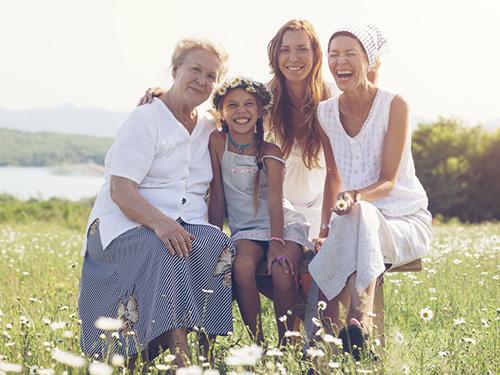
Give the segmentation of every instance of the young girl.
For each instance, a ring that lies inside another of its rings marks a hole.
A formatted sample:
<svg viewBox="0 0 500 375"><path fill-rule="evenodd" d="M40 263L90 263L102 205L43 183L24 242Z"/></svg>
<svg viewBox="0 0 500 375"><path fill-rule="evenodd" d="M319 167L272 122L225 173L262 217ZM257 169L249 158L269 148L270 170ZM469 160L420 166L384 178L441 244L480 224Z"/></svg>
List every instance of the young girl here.
<svg viewBox="0 0 500 375"><path fill-rule="evenodd" d="M283 188L284 162L279 148L275 145L264 141L263 115L272 105L272 95L262 83L239 77L225 82L214 94L213 103L220 115L222 124L222 132L213 132L209 145L214 176L210 187L209 214L209 222L222 228L226 204L232 238L236 245L237 253L233 263L234 289L244 322L258 343L264 340L260 317L260 302L256 278L256 270L259 262L267 257L268 269L272 277L274 305L280 343L287 327L278 318L284 315L295 305L296 299L295 275L301 260L304 246L308 244L308 225L304 216L293 211L292 206L283 199Z"/></svg>

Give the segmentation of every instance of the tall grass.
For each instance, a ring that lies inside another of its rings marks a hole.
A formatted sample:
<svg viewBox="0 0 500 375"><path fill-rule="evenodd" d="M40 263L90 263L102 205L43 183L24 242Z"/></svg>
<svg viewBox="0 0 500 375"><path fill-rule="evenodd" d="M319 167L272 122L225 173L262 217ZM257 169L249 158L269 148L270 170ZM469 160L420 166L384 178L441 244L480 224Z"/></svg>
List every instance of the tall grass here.
<svg viewBox="0 0 500 375"><path fill-rule="evenodd" d="M499 329L500 308L499 277L500 224L487 224L478 225L445 225L435 227L433 245L429 256L424 259L424 271L417 273L391 274L386 275L385 290L386 343L385 352L378 362L367 358L357 365L347 357L336 353L335 344L320 342L317 348L302 356L302 343L282 349L274 349L277 337L271 304L266 300L263 304L263 322L268 346L265 351L249 346L251 341L245 331L238 310L234 308L235 326L233 335L218 339L215 349L215 364L220 372L271 374L304 374L310 366L322 373L456 374L497 374L500 370ZM80 355L79 342L79 323L76 306L81 267L80 255L82 231L69 229L66 225L38 222L0 224L0 373L10 370L37 373L85 373L93 358L85 358L85 367L75 369L53 359L54 348ZM159 357L147 372L152 373L164 373L173 364L166 354ZM193 375L209 364L194 353L192 361L198 368L189 370ZM420 310L428 306L433 313L432 319L425 321L419 315ZM243 356L255 364L237 365ZM105 373L104 369L93 366L92 373ZM123 372L123 368L113 367L116 373ZM8 367L8 363L22 367Z"/></svg>

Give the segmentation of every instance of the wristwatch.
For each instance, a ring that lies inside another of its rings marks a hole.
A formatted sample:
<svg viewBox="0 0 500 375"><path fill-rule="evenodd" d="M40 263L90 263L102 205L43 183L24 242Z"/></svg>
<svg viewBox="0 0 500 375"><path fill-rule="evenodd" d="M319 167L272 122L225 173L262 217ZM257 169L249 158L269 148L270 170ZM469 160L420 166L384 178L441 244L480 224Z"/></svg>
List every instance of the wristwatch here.
<svg viewBox="0 0 500 375"><path fill-rule="evenodd" d="M329 225L324 223L321 223L320 227L320 231L324 230L325 229L329 229Z"/></svg>

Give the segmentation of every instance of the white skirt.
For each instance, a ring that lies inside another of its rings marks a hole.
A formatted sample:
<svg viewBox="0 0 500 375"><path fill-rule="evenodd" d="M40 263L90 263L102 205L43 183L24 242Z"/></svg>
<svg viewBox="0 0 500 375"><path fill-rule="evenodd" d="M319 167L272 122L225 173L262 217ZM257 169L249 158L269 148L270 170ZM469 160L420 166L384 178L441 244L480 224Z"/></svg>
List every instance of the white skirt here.
<svg viewBox="0 0 500 375"><path fill-rule="evenodd" d="M400 217L385 217L373 204L363 201L356 204L349 214L343 216L333 215L331 222L329 235L321 249L311 262L309 266L309 272L324 295L330 300L339 294L352 274L357 271L356 282L356 288L362 292L372 282L386 270L386 264L396 267L415 260L425 255L429 247L432 234L432 217L429 211L423 208L414 214Z"/></svg>

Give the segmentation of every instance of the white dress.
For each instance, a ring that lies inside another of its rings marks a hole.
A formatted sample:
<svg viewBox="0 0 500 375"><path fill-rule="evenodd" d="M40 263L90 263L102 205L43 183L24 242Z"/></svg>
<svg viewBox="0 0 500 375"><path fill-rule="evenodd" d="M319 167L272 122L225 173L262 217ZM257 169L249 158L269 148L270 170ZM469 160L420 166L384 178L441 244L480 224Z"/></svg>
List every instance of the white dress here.
<svg viewBox="0 0 500 375"><path fill-rule="evenodd" d="M432 218L427 208L428 203L426 194L416 175L411 150L411 135L410 133L404 147L399 173L394 187L389 196L371 203L363 201L355 204L353 210L347 215L342 216L332 215L329 235L321 250L309 265L309 270L314 280L328 299L332 299L341 291L350 275L357 271L356 286L357 290L365 290L369 284L385 271L385 264L390 264L394 267L417 259L425 255L430 243ZM342 190L361 189L377 182L380 174L385 135L388 127L391 102L395 95L379 89L376 95L369 114L359 133L354 137L350 137L345 131L340 121L338 97L320 103L318 110L318 118L331 143L338 170L342 180Z"/></svg>
<svg viewBox="0 0 500 375"><path fill-rule="evenodd" d="M320 167L309 170L304 164L302 157L302 152L295 142L286 163L286 170L283 189L284 198L292 204L296 211L305 216L309 223L310 228L309 235L310 240L318 237L321 221L321 212L322 206L324 185L326 174L324 156L322 150L320 152Z"/></svg>

